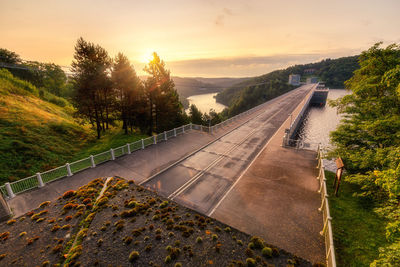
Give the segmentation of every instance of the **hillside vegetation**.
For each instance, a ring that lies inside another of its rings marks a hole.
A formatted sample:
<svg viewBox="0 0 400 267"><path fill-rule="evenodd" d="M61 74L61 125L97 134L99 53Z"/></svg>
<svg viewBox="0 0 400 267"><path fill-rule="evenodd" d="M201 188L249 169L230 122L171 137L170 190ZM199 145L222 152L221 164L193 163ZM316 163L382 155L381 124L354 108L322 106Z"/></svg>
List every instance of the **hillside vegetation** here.
<svg viewBox="0 0 400 267"><path fill-rule="evenodd" d="M117 177L107 180L97 179L75 191L66 191L58 200L44 202L36 209L0 225L0 265L5 266L175 266L283 266L313 266L306 261L268 244L258 237L251 237L216 220L197 213L174 202L160 197L155 193Z"/></svg>
<svg viewBox="0 0 400 267"><path fill-rule="evenodd" d="M344 82L351 77L353 73L358 67L357 56L345 57L337 59L327 59L320 62L301 65L296 65L283 70L279 70L238 83L224 90L216 96L217 101L229 107L228 115L232 116L251 108L282 94L295 88L294 86L288 84L288 78L290 74L299 74L303 76L316 76L326 82L327 87L340 88L344 88ZM312 74L306 74L306 70L310 70L314 70Z"/></svg>
<svg viewBox="0 0 400 267"><path fill-rule="evenodd" d="M7 71L3 69L0 72L0 154L1 182L11 181L31 175L36 172L51 168L65 163L68 158L82 147L89 136L90 131L86 128L76 123L71 115L72 111L71 107L61 107L39 98L39 90L31 84L14 77Z"/></svg>
<svg viewBox="0 0 400 267"><path fill-rule="evenodd" d="M69 161L76 160L94 154L137 140L145 136L136 133L132 135L124 135L119 127L113 128L97 142L94 131L91 127L78 124L73 116L74 110L67 100L53 95L49 93L41 94L39 89L30 83L15 77L5 69L0 69L0 166L1 172L0 183L17 180L64 164Z"/></svg>

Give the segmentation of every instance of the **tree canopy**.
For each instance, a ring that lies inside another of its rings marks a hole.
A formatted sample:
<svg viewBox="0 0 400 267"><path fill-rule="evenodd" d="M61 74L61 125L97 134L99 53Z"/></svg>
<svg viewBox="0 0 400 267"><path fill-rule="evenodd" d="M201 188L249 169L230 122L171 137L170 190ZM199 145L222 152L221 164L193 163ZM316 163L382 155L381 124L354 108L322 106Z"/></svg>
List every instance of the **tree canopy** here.
<svg viewBox="0 0 400 267"><path fill-rule="evenodd" d="M371 198L380 206L378 213L387 217L390 221L386 228L386 237L391 244L387 247L381 249L380 257L370 266L398 266L400 262L400 134L400 47L396 43L383 48L379 42L360 55L359 60L360 68L355 71L353 76L345 83L347 88L352 93L331 103L345 116L337 130L331 133L331 139L335 149L331 152L332 156L340 155L344 161L349 175L348 180L360 185L364 192L359 196Z"/></svg>

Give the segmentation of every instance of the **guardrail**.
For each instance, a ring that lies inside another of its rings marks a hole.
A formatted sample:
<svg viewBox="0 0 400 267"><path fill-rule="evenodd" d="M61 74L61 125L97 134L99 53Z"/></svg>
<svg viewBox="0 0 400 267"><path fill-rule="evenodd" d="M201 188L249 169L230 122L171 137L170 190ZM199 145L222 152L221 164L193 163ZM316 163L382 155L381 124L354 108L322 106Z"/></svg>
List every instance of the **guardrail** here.
<svg viewBox="0 0 400 267"><path fill-rule="evenodd" d="M323 228L320 233L325 239L326 259L326 263L328 267L336 267L336 262L334 245L333 240L333 234L331 220L328 197L327 190L325 173L325 169L323 161L322 149L319 144L318 146L317 154L319 174L317 178L319 181L320 186L318 191L321 195L321 206L319 209L323 216Z"/></svg>
<svg viewBox="0 0 400 267"><path fill-rule="evenodd" d="M293 140L294 135L296 132L304 115L314 94L316 85L312 90L309 96L304 102L303 106L301 110L295 118L293 121L292 119L289 129L286 129L285 132L283 139L283 146L287 146L291 145L289 143L290 140ZM292 114L289 115L292 116Z"/></svg>

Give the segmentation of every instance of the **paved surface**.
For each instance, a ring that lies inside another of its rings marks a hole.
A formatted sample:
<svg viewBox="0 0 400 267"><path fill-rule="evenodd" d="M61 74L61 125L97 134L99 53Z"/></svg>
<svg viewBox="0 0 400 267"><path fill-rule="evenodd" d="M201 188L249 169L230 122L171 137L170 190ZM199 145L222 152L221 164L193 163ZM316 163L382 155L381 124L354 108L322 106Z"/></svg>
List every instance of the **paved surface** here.
<svg viewBox="0 0 400 267"><path fill-rule="evenodd" d="M313 85L305 85L295 90L284 96L272 100L265 107L262 112L250 120L234 130L218 139L214 142L183 161L145 183L145 186L155 190L165 196L173 199L179 203L192 208L205 214L209 214L240 175L247 167L256 155L273 135L287 118L290 113L300 104L308 93Z"/></svg>
<svg viewBox="0 0 400 267"><path fill-rule="evenodd" d="M109 161L99 165L95 168L82 171L70 177L66 177L48 184L43 188L31 190L18 195L14 198L8 201L8 203L15 217L17 217L35 208L41 203L45 201L57 199L63 193L68 190L75 190L81 186L86 184L95 179L101 177L119 176L122 177L140 182L200 148L219 137L225 134L249 119L257 115L260 111L244 116L238 120L228 124L212 134L192 130L167 141L150 146L143 150L136 151L129 155L122 156L114 161Z"/></svg>
<svg viewBox="0 0 400 267"><path fill-rule="evenodd" d="M289 127L290 120L287 120L252 164L235 185L215 209L212 214L213 217L242 231L263 237L269 243L280 247L312 262L324 262L325 250L323 237L318 234L322 229L322 215L318 211L320 204L320 197L318 193L317 169L316 152L307 150L298 150L280 147L285 128Z"/></svg>

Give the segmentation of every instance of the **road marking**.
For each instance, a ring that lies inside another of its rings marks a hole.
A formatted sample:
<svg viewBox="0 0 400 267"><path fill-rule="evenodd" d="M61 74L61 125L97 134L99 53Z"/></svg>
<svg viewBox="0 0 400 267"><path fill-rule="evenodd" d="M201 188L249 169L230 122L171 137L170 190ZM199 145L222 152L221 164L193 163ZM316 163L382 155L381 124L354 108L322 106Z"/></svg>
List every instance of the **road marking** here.
<svg viewBox="0 0 400 267"><path fill-rule="evenodd" d="M265 149L269 144L270 142L287 122L290 118L289 116L282 124L274 134L268 141L264 146L257 154L247 167L243 171L239 177L231 186L217 203L214 207L214 208L206 215L210 217L220 205L226 197L236 185L244 175L247 171L253 164L255 161L259 156ZM302 100L296 108L297 109L300 104L304 102Z"/></svg>

